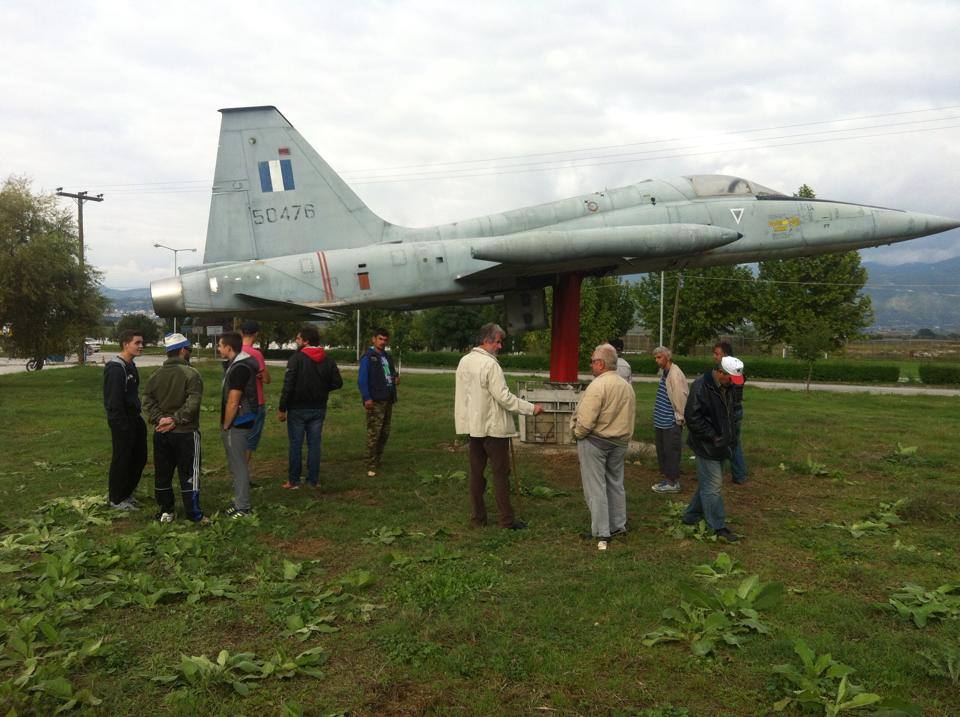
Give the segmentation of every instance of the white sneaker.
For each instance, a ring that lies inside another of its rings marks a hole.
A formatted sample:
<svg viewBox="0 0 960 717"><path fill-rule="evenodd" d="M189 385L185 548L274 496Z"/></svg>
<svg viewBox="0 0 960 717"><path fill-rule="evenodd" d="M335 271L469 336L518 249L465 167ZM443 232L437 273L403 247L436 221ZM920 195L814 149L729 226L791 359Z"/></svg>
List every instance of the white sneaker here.
<svg viewBox="0 0 960 717"><path fill-rule="evenodd" d="M367 472L367 476L370 477L374 477L376 476L376 472L372 470L368 470Z"/></svg>
<svg viewBox="0 0 960 717"><path fill-rule="evenodd" d="M109 504L111 508L116 510L129 512L137 510L137 508L126 500L116 503L110 502Z"/></svg>
<svg viewBox="0 0 960 717"><path fill-rule="evenodd" d="M135 497L132 495L124 500L131 505L136 509L140 509L141 505Z"/></svg>
<svg viewBox="0 0 960 717"><path fill-rule="evenodd" d="M159 515L158 521L161 523L173 523L175 516L173 513L168 513L164 512Z"/></svg>
<svg viewBox="0 0 960 717"><path fill-rule="evenodd" d="M602 540L600 540L597 545L597 549L600 551L604 551L607 550L608 546L608 541Z"/></svg>

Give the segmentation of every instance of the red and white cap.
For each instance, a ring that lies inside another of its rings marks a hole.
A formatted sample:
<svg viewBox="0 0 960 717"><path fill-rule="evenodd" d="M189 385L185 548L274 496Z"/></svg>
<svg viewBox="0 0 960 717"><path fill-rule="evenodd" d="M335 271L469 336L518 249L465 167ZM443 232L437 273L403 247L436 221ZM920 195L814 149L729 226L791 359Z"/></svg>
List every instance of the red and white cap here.
<svg viewBox="0 0 960 717"><path fill-rule="evenodd" d="M731 382L736 385L742 385L744 381L743 371L744 365L740 359L732 356L725 356L721 359L720 366L722 371L731 377Z"/></svg>

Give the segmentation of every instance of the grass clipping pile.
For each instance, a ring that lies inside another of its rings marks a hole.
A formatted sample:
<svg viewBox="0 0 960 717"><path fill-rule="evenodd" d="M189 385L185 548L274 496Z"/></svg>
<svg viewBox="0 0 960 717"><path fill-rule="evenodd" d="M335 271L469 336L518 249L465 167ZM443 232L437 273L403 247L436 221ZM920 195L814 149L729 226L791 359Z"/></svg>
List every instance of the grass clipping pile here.
<svg viewBox="0 0 960 717"><path fill-rule="evenodd" d="M0 540L0 630L2 636L0 701L8 715L61 713L77 707L93 707L103 702L89 686L78 686L93 661L100 661L102 670L123 665L122 639L93 628L98 612L131 606L147 610L170 610L208 600L253 601L263 604L280 634L294 642L339 630L340 622L368 620L379 607L362 596L375 579L369 571L357 571L324 582L315 561L255 560L257 520L233 521L216 517L202 530L151 524L136 532L117 535L101 529L96 540L90 535L119 516L106 508L102 495L54 499L42 505L35 515L5 529ZM182 655L179 663L152 679L157 683L204 689L221 686L245 696L258 681L291 679L300 676L318 678L326 655L322 647L316 646L291 655L281 647L269 656L222 651L214 657Z"/></svg>

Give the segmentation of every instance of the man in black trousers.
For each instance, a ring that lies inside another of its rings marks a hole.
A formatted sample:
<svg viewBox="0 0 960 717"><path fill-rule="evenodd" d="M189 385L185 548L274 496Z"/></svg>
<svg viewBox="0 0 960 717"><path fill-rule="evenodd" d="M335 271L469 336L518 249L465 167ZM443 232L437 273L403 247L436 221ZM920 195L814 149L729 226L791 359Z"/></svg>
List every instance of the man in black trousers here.
<svg viewBox="0 0 960 717"><path fill-rule="evenodd" d="M124 330L117 336L121 347L120 354L107 363L104 369L103 398L112 440L112 453L108 483L110 508L128 512L140 507L133 494L139 482L147 459L146 426L141 416L141 405L139 395L140 378L133 360L143 352L143 335L132 330Z"/></svg>

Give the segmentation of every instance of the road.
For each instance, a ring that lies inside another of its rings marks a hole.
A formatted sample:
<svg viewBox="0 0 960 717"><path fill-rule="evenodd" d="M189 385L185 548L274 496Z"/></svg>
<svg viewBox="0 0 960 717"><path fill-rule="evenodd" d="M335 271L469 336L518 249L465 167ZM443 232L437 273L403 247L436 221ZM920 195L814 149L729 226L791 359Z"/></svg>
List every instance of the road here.
<svg viewBox="0 0 960 717"><path fill-rule="evenodd" d="M960 397L960 389L915 386L863 385L811 383L811 391L842 393L862 393L878 395L935 396ZM749 387L758 389L804 391L805 383L762 380L749 380ZM0 375L25 372L25 361L0 358ZM454 374L455 368L430 368L404 367L401 372L413 374ZM137 359L137 366L160 366L165 358L161 355L144 355ZM550 376L547 372L531 372L505 371L506 376L523 377L532 376L546 379ZM96 353L89 360L90 364L100 366L112 358L111 354ZM65 368L77 365L74 357L70 362L46 364L43 370ZM633 382L654 383L658 381L657 376L634 376ZM281 360L270 360L266 363L272 367L282 368L286 362ZM592 378L590 374L579 374L579 380L586 382ZM357 370L355 365L346 364L341 367L347 370ZM199 357L203 360L210 357Z"/></svg>

